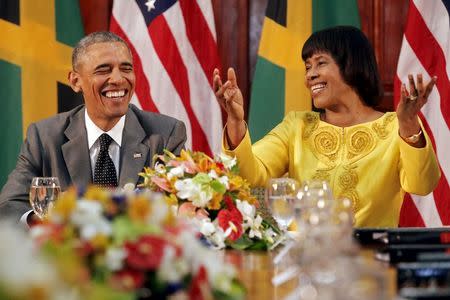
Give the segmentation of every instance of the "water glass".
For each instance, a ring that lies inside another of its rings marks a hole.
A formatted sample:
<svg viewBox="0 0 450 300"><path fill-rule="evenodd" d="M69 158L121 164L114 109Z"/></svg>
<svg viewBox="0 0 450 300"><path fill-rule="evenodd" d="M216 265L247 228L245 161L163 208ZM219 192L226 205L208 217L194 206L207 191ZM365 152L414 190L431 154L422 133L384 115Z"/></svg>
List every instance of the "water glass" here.
<svg viewBox="0 0 450 300"><path fill-rule="evenodd" d="M46 218L53 205L54 201L58 198L61 190L59 181L57 177L34 177L32 180L30 189L29 198L30 203L33 210L37 216L41 219Z"/></svg>
<svg viewBox="0 0 450 300"><path fill-rule="evenodd" d="M294 219L294 208L296 199L296 192L298 188L298 182L291 178L274 178L269 180L266 191L266 200L269 208L274 218L282 230L286 230L289 225Z"/></svg>
<svg viewBox="0 0 450 300"><path fill-rule="evenodd" d="M300 224L315 226L329 221L333 211L333 207L334 203L333 199L333 195L328 183L326 181L316 180L306 180L298 191L296 197L297 199L295 207L295 217Z"/></svg>

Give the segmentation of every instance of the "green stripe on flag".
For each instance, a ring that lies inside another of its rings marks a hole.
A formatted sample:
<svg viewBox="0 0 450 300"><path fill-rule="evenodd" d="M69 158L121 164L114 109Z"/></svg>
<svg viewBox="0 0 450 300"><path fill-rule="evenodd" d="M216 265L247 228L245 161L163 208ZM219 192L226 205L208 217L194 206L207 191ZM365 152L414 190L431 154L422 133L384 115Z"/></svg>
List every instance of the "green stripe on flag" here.
<svg viewBox="0 0 450 300"><path fill-rule="evenodd" d="M256 68L259 72L255 72L254 81L259 87L252 90L249 118L249 129L251 136L253 142L260 139L283 119L284 115L285 81L285 73L284 68L281 68L265 59L262 57L258 57ZM255 107L251 107L253 103Z"/></svg>
<svg viewBox="0 0 450 300"><path fill-rule="evenodd" d="M56 30L56 37L58 41L70 46L74 47L79 40L84 36L84 32L83 28L78 0L55 0L55 8Z"/></svg>
<svg viewBox="0 0 450 300"><path fill-rule="evenodd" d="M340 25L351 25L360 28L360 19L358 7L357 0L342 0L338 1L320 0L313 0L312 3L312 10L313 22L312 26L313 32L330 27Z"/></svg>
<svg viewBox="0 0 450 300"><path fill-rule="evenodd" d="M0 59L0 81L2 85L0 89L0 98L2 102L2 108L0 111L0 139L2 143L0 155L0 187L2 187L6 182L7 177L15 166L22 141L22 115L21 92L21 70L19 66L10 63Z"/></svg>

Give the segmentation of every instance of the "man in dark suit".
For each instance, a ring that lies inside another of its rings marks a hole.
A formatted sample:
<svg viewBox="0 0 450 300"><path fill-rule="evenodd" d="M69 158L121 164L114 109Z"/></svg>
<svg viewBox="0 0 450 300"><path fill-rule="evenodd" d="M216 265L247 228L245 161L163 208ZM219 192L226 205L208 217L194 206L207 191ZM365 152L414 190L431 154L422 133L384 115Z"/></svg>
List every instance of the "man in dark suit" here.
<svg viewBox="0 0 450 300"><path fill-rule="evenodd" d="M107 185L122 186L128 182L137 183L139 172L146 166L151 166L152 156L166 149L178 154L184 146L186 135L184 123L173 118L160 114L141 111L135 106L129 103L135 88L135 77L131 52L126 43L119 37L109 32L97 32L84 37L74 49L72 57L72 70L69 74L69 81L74 91L82 93L85 104L70 111L30 125L19 155L16 167L10 175L0 195L0 216L14 216L18 218L30 210L28 195L32 178L38 176L59 178L62 192L72 185L83 187L93 182L102 184L107 172L113 180ZM102 145L102 139L106 134L109 141L106 146ZM102 160L108 160L107 164L99 165Z"/></svg>

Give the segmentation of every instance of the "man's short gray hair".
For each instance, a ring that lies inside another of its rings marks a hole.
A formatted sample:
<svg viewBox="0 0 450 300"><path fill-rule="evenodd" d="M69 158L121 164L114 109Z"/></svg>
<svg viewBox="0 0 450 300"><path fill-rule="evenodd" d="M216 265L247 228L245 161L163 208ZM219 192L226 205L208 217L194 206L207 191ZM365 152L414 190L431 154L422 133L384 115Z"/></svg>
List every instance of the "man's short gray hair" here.
<svg viewBox="0 0 450 300"><path fill-rule="evenodd" d="M84 37L78 42L73 50L72 55L72 67L74 71L81 56L86 50L90 46L94 44L100 43L111 42L120 42L124 44L131 53L131 52L126 42L122 38L115 34L111 32L107 31L102 31L98 32L94 32Z"/></svg>

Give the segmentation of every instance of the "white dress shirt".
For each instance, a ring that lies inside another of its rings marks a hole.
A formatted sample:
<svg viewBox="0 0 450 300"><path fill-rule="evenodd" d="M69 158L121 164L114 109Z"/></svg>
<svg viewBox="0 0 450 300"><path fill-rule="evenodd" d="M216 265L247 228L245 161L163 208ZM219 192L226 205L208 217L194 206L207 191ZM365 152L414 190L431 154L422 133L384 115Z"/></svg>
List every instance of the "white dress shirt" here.
<svg viewBox="0 0 450 300"><path fill-rule="evenodd" d="M85 124L87 133L88 145L90 157L91 164L92 178L94 177L94 173L95 165L100 149L100 143L98 139L103 133L107 133L113 140L109 147L109 154L114 164L118 181L119 176L120 150L122 139L122 135L124 127L126 115L122 116L113 128L106 132L99 128L90 118L87 113L87 110L85 110Z"/></svg>

